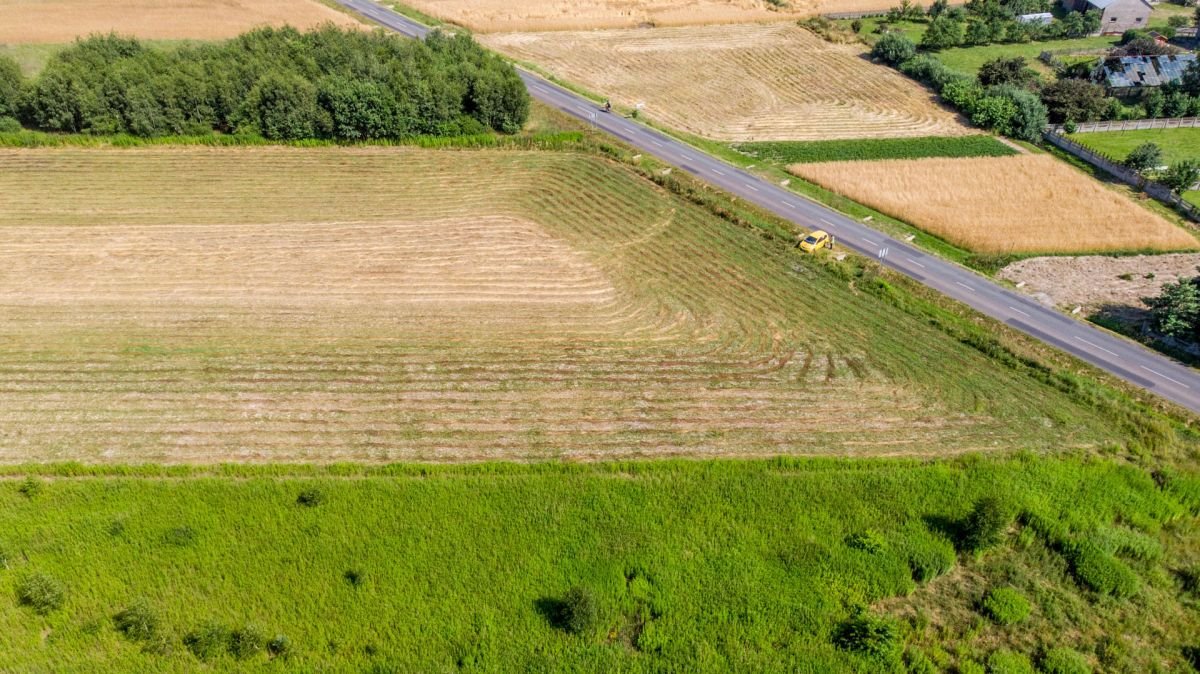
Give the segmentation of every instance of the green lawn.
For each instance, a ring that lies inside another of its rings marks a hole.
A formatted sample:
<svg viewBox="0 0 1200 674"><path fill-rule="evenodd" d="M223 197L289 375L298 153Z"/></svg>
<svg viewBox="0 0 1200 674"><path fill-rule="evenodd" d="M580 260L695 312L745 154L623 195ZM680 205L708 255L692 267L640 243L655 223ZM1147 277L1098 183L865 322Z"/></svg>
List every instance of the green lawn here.
<svg viewBox="0 0 1200 674"><path fill-rule="evenodd" d="M1041 52L1065 49L1101 49L1113 46L1119 39L1114 36L1100 36L1096 37L1012 44L999 44L983 46L954 48L936 52L935 56L953 70L971 74L975 74L984 63L995 58L1004 57L1023 56L1036 68L1045 74L1049 74L1049 70L1036 59Z"/></svg>
<svg viewBox="0 0 1200 674"><path fill-rule="evenodd" d="M1069 138L1094 150L1105 154L1120 162L1131 150L1144 143L1155 143L1162 149L1164 163L1172 164L1184 159L1200 159L1200 128L1181 128L1177 129L1161 129L1088 133L1073 134Z"/></svg>
<svg viewBox="0 0 1200 674"><path fill-rule="evenodd" d="M1097 662L1096 649L1106 647L1113 671L1145 671L1151 664L1180 665L1180 647L1200 633L1195 599L1184 597L1172 572L1200 558L1195 517L1200 485L1195 476L1172 477L1161 490L1147 469L1095 461L1028 456L1002 460L969 457L949 462L819 460L801 461L492 465L469 467L229 468L208 472L146 467L140 477L66 477L35 482L32 489L15 479L0 484L0 624L0 652L7 671L189 671L201 666L184 639L209 624L288 639L291 655L270 660L264 648L235 661L221 640L206 671L665 671L896 671L895 656L875 661L834 646L833 635L857 606L896 620L896 645L908 641L908 659L929 658L947 670L1006 646L1034 657L1046 646L1070 646ZM978 559L953 553L960 525L978 497L999 496L1021 515L999 546ZM986 590L1011 586L1033 603L1032 615L1021 625L1001 628L976 612ZM1083 544L1130 583L1132 598L1108 597L1085 584L1097 580L1067 562L1068 550ZM559 628L554 609L571 587L583 587L595 597L598 618L579 635ZM22 581L41 574L61 584L65 601L42 617L16 599ZM152 639L133 643L114 629L113 615L141 599L159 623ZM913 578L956 567L966 568L944 580L923 583ZM315 507L298 504L300 492L316 489Z"/></svg>

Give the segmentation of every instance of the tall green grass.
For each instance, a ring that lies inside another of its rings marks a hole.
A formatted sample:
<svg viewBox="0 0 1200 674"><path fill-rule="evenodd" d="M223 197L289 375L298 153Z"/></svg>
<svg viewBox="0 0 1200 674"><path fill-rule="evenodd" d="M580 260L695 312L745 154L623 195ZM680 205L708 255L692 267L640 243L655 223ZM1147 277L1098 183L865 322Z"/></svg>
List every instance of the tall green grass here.
<svg viewBox="0 0 1200 674"><path fill-rule="evenodd" d="M1042 646L1067 646L1091 654L1097 633L1128 635L1142 648L1129 662L1177 661L1179 640L1198 633L1200 621L1179 596L1169 571L1197 552L1194 514L1144 469L1082 459L1023 456L1001 460L970 456L951 462L815 460L506 465L319 469L228 467L205 477L49 477L33 497L20 493L18 479L0 482L0 546L9 553L0 577L0 658L10 671L186 671L201 668L200 653L211 671L814 671L894 671L905 648L911 662L927 656L950 667L1006 646L1035 657ZM988 622L969 627L985 592L967 591L938 600L953 622L941 631L909 618L903 606L959 585L957 577L915 580L915 561L932 550L949 550L951 566L969 566L985 583L1016 584L1033 606L1020 635ZM1053 535L1089 543L1137 577L1133 597L1105 597L1073 577L1070 557L1039 541ZM953 555L956 525L985 494L1003 498L1022 514L1003 542L980 557ZM837 647L835 638L861 610L898 626L895 646L860 652ZM30 577L46 577L62 587L64 604L43 614L18 603L16 587ZM588 623L574 633L561 622L564 600L581 592L589 597ZM315 506L297 503L298 494L316 488L324 497ZM152 628L130 630L131 607ZM1040 554L1023 551L1026 528ZM1034 570L1041 591L1021 586ZM1028 559L1036 560L1030 572L1012 570ZM1028 522L1056 522L1052 533Z"/></svg>

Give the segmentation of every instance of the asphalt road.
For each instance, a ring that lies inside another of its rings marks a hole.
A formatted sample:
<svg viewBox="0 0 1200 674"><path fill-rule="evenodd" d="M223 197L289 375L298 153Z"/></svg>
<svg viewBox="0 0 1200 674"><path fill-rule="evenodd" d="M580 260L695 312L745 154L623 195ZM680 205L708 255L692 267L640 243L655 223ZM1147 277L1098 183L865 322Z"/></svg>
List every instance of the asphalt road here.
<svg viewBox="0 0 1200 674"><path fill-rule="evenodd" d="M1069 353L1116 376L1200 414L1200 373L1134 342L1069 317L999 285L967 269L928 254L777 185L706 154L632 120L601 111L596 104L531 73L518 70L533 98L582 120L648 153L789 221L804 230L823 229L835 235L838 245L877 259L882 264L1033 337ZM428 27L367 0L336 0L342 5L408 37L422 37L429 31Z"/></svg>

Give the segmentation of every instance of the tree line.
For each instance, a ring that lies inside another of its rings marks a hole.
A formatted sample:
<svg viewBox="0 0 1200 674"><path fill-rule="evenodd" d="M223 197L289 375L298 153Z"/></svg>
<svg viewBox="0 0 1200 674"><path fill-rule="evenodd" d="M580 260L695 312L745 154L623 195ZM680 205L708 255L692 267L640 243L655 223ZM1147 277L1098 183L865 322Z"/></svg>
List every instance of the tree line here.
<svg viewBox="0 0 1200 674"><path fill-rule="evenodd" d="M148 136L209 134L213 132L255 134L278 140L323 138L341 140L395 139L423 135L446 136L489 132L515 133L523 127L529 112L529 96L514 68L463 33L452 36L436 31L422 42L388 34L326 27L304 34L290 27L258 29L222 43L183 46L173 50L149 47L134 39L113 35L88 37L53 57L38 77L26 82L13 61L0 58L0 129L6 116L29 128L55 132Z"/></svg>
<svg viewBox="0 0 1200 674"><path fill-rule="evenodd" d="M1034 41L1084 37L1100 30L1101 15L1099 11L1069 12L1060 20L1047 23L1020 20L1021 15L1051 12L1051 0L970 0L963 6L951 6L948 0L934 0L927 10L910 0L902 0L899 5L889 10L884 23L923 22L929 24L920 42L923 48L937 50L961 46L974 46L998 43L1021 43Z"/></svg>

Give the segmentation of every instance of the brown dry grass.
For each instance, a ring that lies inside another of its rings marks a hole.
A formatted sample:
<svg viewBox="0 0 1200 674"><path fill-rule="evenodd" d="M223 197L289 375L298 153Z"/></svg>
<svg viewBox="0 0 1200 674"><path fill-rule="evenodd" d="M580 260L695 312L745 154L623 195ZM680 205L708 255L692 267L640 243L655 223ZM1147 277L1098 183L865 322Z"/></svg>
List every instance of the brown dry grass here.
<svg viewBox="0 0 1200 674"><path fill-rule="evenodd" d="M987 254L1092 252L1143 250L1165 251L1195 249L1198 241L1189 233L1047 154L994 158L893 160L870 162L834 162L792 165L791 172L909 223L964 248Z"/></svg>
<svg viewBox="0 0 1200 674"><path fill-rule="evenodd" d="M220 39L234 36L252 28L266 25L279 26L287 24L304 30L327 22L339 25L362 26L353 17L312 0L0 0L0 44L63 43L91 34L112 32L145 39Z"/></svg>
<svg viewBox="0 0 1200 674"><path fill-rule="evenodd" d="M834 45L793 24L753 25L528 34L524 33L483 36L486 44L511 56L540 65L556 75L604 95L625 106L645 103L645 114L672 127L708 138L733 141L801 140L973 134L954 114L936 103L931 93L893 70L867 61L862 46Z"/></svg>
<svg viewBox="0 0 1200 674"><path fill-rule="evenodd" d="M134 462L456 460L802 453L891 454L938 453L1017 446L1054 448L1089 444L1104 437L1104 423L1045 386L1005 369L898 309L848 290L843 280L808 269L784 250L668 195L626 170L586 154L504 151L433 151L402 148L0 150L0 462L63 460ZM830 300L822 312L798 311L814 295ZM1060 433L1046 430L1051 418L1065 420Z"/></svg>
<svg viewBox="0 0 1200 674"><path fill-rule="evenodd" d="M656 26L704 25L784 20L833 12L883 11L896 4L890 0L791 0L786 8L777 8L762 0L402 0L404 4L436 17L482 32L578 30Z"/></svg>

